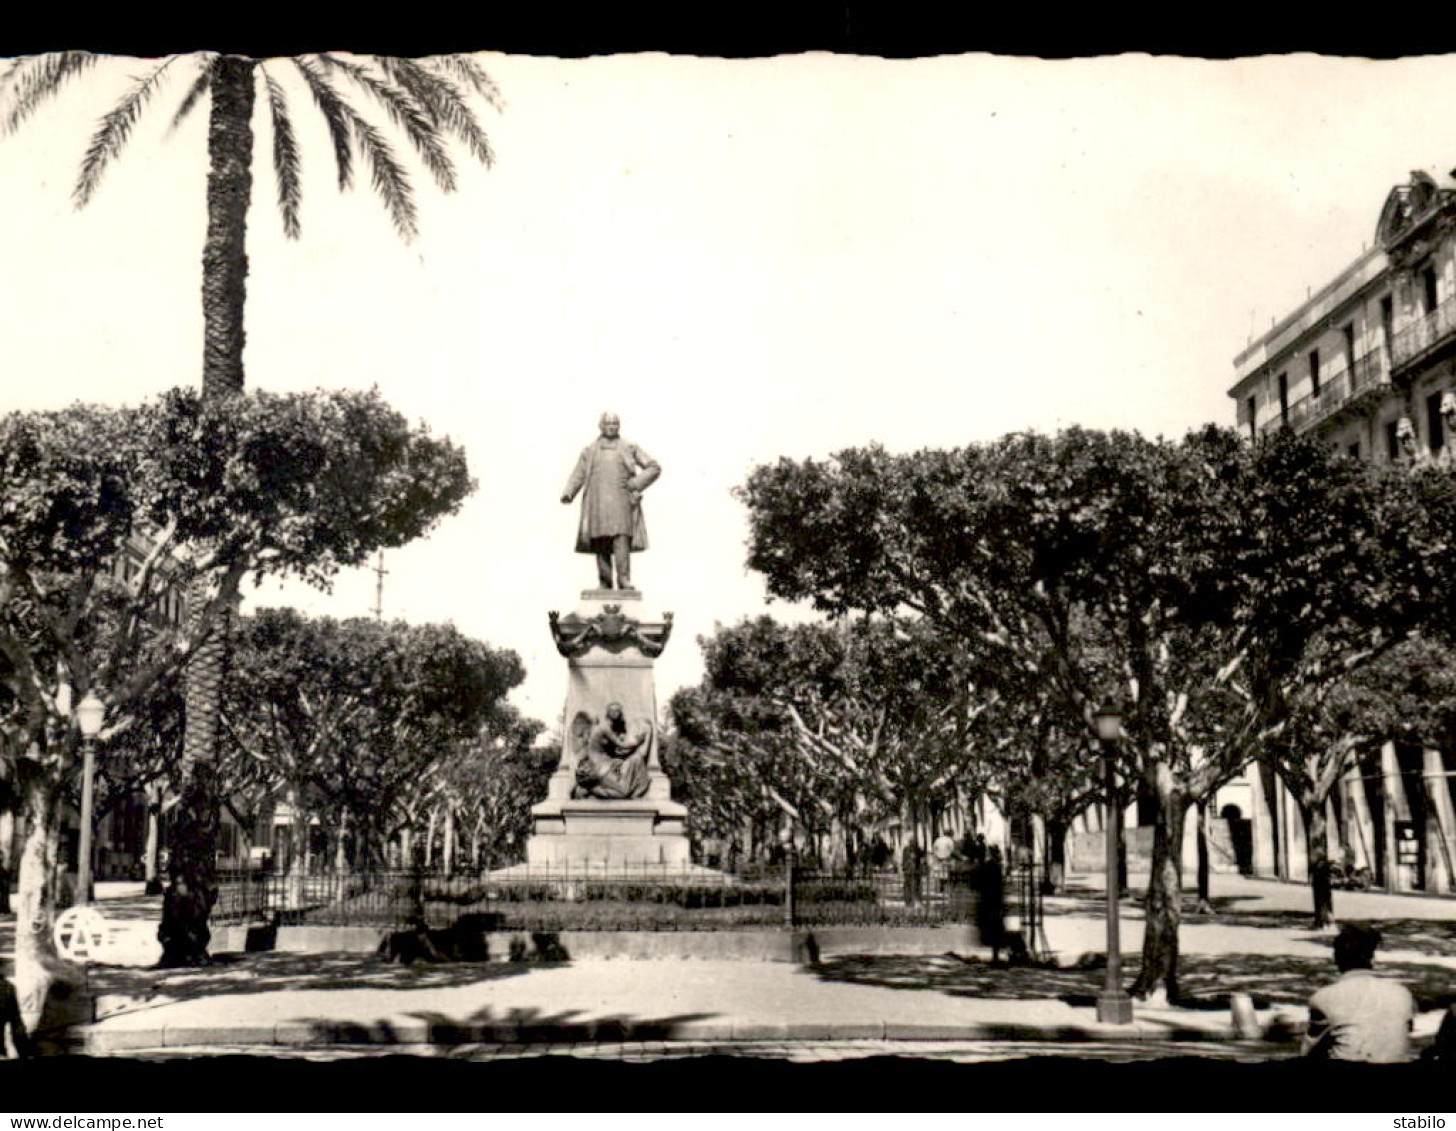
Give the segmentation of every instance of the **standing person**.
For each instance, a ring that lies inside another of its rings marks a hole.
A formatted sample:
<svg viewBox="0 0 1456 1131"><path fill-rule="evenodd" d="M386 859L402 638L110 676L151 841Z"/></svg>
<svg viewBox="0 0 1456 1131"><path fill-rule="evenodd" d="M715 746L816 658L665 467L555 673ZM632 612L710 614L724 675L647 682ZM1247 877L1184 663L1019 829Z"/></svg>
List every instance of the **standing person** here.
<svg viewBox="0 0 1456 1131"><path fill-rule="evenodd" d="M1342 977L1317 991L1310 999L1308 1028L1302 1043L1302 1054L1312 1058L1380 1063L1402 1062L1411 1058L1410 1032L1415 1012L1414 1001L1407 987L1373 973L1373 958L1381 939L1380 932L1367 926L1345 925L1334 940L1334 959Z"/></svg>
<svg viewBox="0 0 1456 1131"><path fill-rule="evenodd" d="M563 492L561 502L568 505L584 489L576 552L596 554L600 588L631 590L630 554L647 550L648 542L640 504L642 492L660 476L661 468L640 446L620 436L620 423L618 415L608 412L599 419L599 437L583 450Z"/></svg>
<svg viewBox="0 0 1456 1131"><path fill-rule="evenodd" d="M992 963L997 964L1000 960L1000 952L1006 945L1004 914L1005 907L1004 874L1000 848L993 845L987 850L985 859L976 870L980 895L976 919L981 945L992 948Z"/></svg>
<svg viewBox="0 0 1456 1131"><path fill-rule="evenodd" d="M27 1058L36 1055L36 1048L28 1033L21 1015L17 996L11 982L0 974L0 1060L10 1056L17 1058Z"/></svg>
<svg viewBox="0 0 1456 1131"><path fill-rule="evenodd" d="M913 838L903 847L901 859L904 881L905 904L913 906L920 900L923 868L923 853Z"/></svg>

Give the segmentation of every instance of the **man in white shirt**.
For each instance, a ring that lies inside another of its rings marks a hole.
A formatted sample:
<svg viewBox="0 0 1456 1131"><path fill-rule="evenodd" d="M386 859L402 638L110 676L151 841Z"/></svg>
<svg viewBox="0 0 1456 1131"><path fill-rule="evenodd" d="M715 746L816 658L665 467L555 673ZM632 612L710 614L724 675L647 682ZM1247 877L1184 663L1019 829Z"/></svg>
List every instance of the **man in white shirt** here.
<svg viewBox="0 0 1456 1131"><path fill-rule="evenodd" d="M1376 1063L1393 1063L1411 1059L1410 1031L1415 1012L1413 996L1402 984L1375 974L1372 968L1374 954L1380 942L1380 932L1367 926L1345 925L1334 941L1334 957L1342 977L1316 992L1309 1001L1310 1019L1301 1050L1307 1057Z"/></svg>

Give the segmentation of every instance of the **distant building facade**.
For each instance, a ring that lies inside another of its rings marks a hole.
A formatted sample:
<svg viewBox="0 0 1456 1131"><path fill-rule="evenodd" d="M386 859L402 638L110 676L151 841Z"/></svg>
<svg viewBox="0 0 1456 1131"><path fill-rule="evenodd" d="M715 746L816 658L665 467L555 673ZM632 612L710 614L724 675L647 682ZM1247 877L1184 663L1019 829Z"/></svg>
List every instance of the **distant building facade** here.
<svg viewBox="0 0 1456 1131"><path fill-rule="evenodd" d="M1450 461L1456 452L1456 180L1417 172L1389 193L1377 220L1374 245L1235 358L1236 381L1231 390L1238 427L1252 438L1282 428L1319 435L1344 454L1379 462ZM1456 890L1456 821L1452 817L1456 756L1451 749L1425 749L1388 742L1354 756L1327 809L1337 863L1367 869L1375 885L1397 890L1447 893ZM1253 872L1293 879L1308 878L1304 828L1297 806L1267 768L1255 766L1242 781L1252 826Z"/></svg>

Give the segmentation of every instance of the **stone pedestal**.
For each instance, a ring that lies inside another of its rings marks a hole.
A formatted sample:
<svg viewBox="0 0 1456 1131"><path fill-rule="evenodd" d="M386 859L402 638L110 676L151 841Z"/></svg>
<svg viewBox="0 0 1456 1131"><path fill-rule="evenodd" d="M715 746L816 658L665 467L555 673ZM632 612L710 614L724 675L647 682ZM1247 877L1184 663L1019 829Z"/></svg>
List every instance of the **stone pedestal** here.
<svg viewBox="0 0 1456 1131"><path fill-rule="evenodd" d="M685 827L686 807L671 800L670 783L660 764L653 665L671 633L672 617L648 606L639 590L596 590L584 591L576 608L566 616L551 615L553 637L569 668L561 760L550 781L547 798L532 808L534 830L527 843L527 866L572 872L689 869L691 862ZM652 731L646 756L646 789L641 797L608 800L573 796L577 765L588 730L603 718L609 703L621 703L625 718L634 725L649 721Z"/></svg>

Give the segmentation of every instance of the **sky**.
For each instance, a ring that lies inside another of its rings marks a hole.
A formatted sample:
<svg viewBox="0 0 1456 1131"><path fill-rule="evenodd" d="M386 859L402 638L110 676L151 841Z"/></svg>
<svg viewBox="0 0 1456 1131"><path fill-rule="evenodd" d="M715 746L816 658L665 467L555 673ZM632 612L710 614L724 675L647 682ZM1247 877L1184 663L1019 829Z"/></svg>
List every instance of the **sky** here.
<svg viewBox="0 0 1456 1131"><path fill-rule="evenodd" d="M756 464L878 442L902 452L1077 425L1177 436L1206 422L1233 423L1233 356L1365 249L1387 192L1417 170L1456 166L1456 56L1379 61L1293 56L1217 61L1129 56L1053 61L973 55L897 60L814 54L751 60L627 54L568 60L484 53L477 57L503 92L502 109L480 108L498 159L492 169L463 165L459 192L445 196L419 173L420 238L403 244L366 184L338 193L324 126L300 91L292 104L305 166L301 241L285 240L273 198L269 129L260 106L249 249L247 384L272 391L377 387L395 408L464 446L479 490L425 539L385 555L384 616L440 623L520 654L529 676L512 698L525 714L558 725L567 673L549 638L547 610L568 611L595 581L594 559L573 553L578 508L558 501L569 471L607 409L664 470L643 501L652 549L634 558L633 575L649 607L675 613L675 635L656 666L659 703L702 676L697 637L761 612L800 619L745 568L746 516L731 492ZM110 59L0 143L0 410L57 408L77 400L130 405L200 379L206 113L167 130L191 77L179 64L91 203L78 211L69 195L91 131L144 63ZM248 606L290 604L322 616L370 615L377 575L362 568L340 575L330 594L269 582Z"/></svg>

